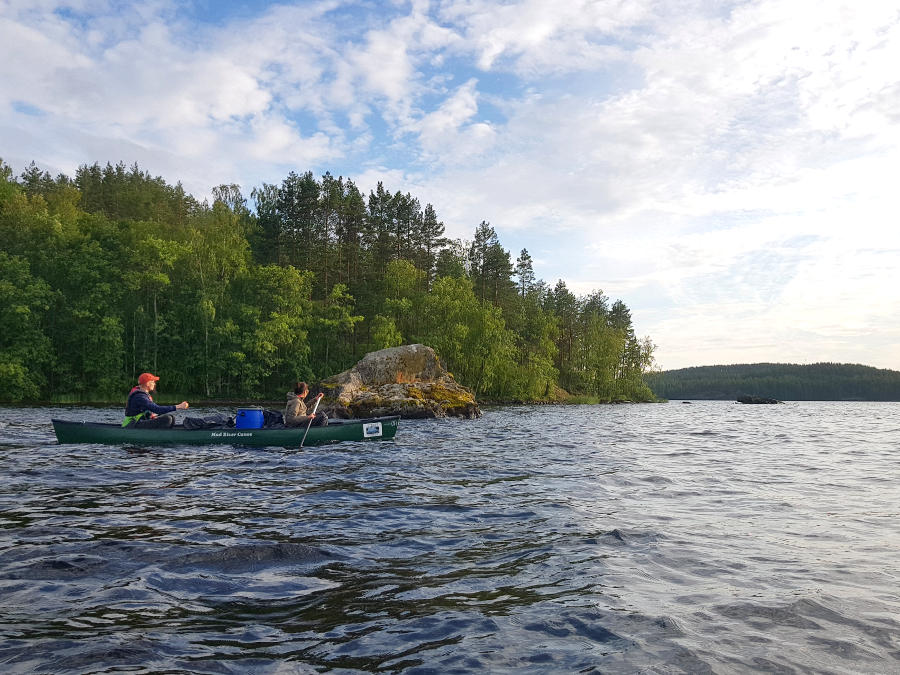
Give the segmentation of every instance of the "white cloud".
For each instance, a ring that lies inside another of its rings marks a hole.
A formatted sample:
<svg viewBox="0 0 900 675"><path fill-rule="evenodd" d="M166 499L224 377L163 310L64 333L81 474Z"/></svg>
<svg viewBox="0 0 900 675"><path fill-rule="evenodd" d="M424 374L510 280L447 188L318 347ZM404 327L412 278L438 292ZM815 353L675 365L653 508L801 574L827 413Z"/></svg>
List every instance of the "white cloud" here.
<svg viewBox="0 0 900 675"><path fill-rule="evenodd" d="M439 163L452 164L459 164L466 161L473 156L483 155L491 150L496 136L492 125L474 120L478 112L477 80L470 79L450 96L436 109L410 125L411 130L417 130L421 147L427 157Z"/></svg>
<svg viewBox="0 0 900 675"><path fill-rule="evenodd" d="M574 2L450 0L371 6L332 0L268 6L252 17L200 25L188 23L175 2L145 2L135 5L6 1L0 20L0 57L8 66L0 83L0 125L6 162L35 160L66 173L85 161L135 161L202 196L214 184L277 182L291 169L349 174L366 191L379 181L434 204L450 235L467 237L482 219L493 223L505 247L531 250L539 277L564 280L582 293L598 287L630 304L638 331L653 336L665 367L704 362L801 359L804 348L813 360L844 360L870 350L863 362L900 368L895 328L900 292L893 273L900 244L892 217L900 208L893 177L900 158L900 23L891 4L765 0L727 3L599 0Z"/></svg>
<svg viewBox="0 0 900 675"><path fill-rule="evenodd" d="M650 3L588 0L575 0L564 3L550 3L534 0L512 3L481 2L469 0L441 2L439 11L442 18L461 25L468 43L477 55L477 66L484 70L490 70L501 60L511 60L514 69L522 73L593 68L602 63L620 58L621 50L611 42L650 18Z"/></svg>
<svg viewBox="0 0 900 675"><path fill-rule="evenodd" d="M304 131L291 119L291 100L275 99L286 92L271 83L291 83L296 55L305 53L290 41L298 36L284 23L278 45L264 42L256 48L234 38L230 25L219 35L210 29L193 44L184 44L185 25L170 25L167 7L144 3L120 13L92 17L83 27L49 12L35 15L33 7L0 23L0 43L19 59L18 75L0 84L2 101L23 100L44 114L39 118L17 115L0 122L7 129L18 128L10 138L41 139L40 128L67 128L71 140L83 139L85 145L69 149L69 157L55 153L60 169L72 173L76 164L94 161L142 161L166 159L162 165L150 166L151 170L185 178L188 188L203 195L215 184L250 178L240 172L251 160L264 158L280 166L290 162L317 164L335 156L344 136L336 130L332 139L315 129ZM316 21L315 11L291 12L276 10L282 20ZM6 154L30 159L26 143L5 148ZM39 139L31 151L40 159L47 157L48 150ZM310 69L298 69L297 85L311 88L310 80L302 80ZM109 147L106 156L91 155L90 149ZM279 80L270 70L275 63L286 77ZM98 27L117 26L118 33L101 30L97 39ZM260 27L251 24L244 29L254 36ZM270 18L259 19L264 27L271 28ZM188 183L191 173L201 178ZM122 35L124 25L134 29ZM200 168L209 162L213 169Z"/></svg>
<svg viewBox="0 0 900 675"><path fill-rule="evenodd" d="M858 356L862 362L898 367L896 341L871 337L893 335L900 301L895 276L897 241L891 219L900 205L890 184L900 154L897 59L900 37L896 13L883 5L857 13L842 3L745 3L724 16L688 16L654 24L661 33L644 39L631 58L645 75L640 85L609 94L603 86L554 99L536 94L508 104L509 123L496 129L498 155L486 166L441 175L442 204L451 203L452 219L470 228L481 214L506 234L520 227L533 234L564 228L570 255L548 257L541 276L566 278L574 291L600 288L631 303L636 321L660 343L660 358L668 368L705 362L715 353L717 362L768 360L842 360L840 354ZM515 55L518 42L502 31L484 34L495 44L481 65L495 63L497 54ZM557 29L533 43L552 50ZM865 335L858 348L844 334Z"/></svg>

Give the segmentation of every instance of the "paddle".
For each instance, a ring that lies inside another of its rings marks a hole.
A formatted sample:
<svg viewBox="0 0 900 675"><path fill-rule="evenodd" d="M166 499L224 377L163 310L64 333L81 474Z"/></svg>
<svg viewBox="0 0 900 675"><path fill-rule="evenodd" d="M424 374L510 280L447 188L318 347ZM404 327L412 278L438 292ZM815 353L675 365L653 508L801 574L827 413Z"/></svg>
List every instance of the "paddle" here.
<svg viewBox="0 0 900 675"><path fill-rule="evenodd" d="M308 423L307 428L301 441L300 448L302 448L315 415L317 407L324 395L325 394L319 393L316 397L315 405L310 415L310 419Z"/></svg>

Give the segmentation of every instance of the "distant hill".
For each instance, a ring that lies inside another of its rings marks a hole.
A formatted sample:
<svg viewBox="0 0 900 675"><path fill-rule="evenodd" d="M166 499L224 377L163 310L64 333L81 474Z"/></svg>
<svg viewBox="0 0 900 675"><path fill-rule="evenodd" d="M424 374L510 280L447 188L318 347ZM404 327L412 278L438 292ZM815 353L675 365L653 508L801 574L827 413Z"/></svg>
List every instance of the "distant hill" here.
<svg viewBox="0 0 900 675"><path fill-rule="evenodd" d="M706 399L733 400L742 395L754 395L785 400L837 400L900 401L900 372L852 364L820 363L807 365L766 363L693 367L650 374L645 377L647 383L658 397L670 399Z"/></svg>

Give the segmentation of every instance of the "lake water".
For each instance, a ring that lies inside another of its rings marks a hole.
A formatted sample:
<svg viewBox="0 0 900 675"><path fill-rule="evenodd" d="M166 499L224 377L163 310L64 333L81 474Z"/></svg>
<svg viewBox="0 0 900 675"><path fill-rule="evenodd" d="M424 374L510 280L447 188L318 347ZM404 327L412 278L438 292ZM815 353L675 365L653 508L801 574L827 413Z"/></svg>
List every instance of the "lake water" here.
<svg viewBox="0 0 900 675"><path fill-rule="evenodd" d="M139 448L56 444L49 418L119 421L120 410L93 408L0 410L0 673L186 672L211 673L407 672L900 673L900 403L794 403L752 406L719 401L656 405L510 407L490 410L479 420L402 421L395 440L299 449L222 447ZM196 415L234 410L192 409Z"/></svg>

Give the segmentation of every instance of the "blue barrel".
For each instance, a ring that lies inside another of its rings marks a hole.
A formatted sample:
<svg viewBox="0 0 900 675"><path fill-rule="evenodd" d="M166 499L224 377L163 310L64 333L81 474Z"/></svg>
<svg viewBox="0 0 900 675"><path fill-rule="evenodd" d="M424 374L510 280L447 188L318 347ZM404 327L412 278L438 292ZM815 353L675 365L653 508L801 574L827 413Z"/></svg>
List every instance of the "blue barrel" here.
<svg viewBox="0 0 900 675"><path fill-rule="evenodd" d="M253 429L262 428L264 418L262 408L239 408L235 420L235 427L241 429Z"/></svg>

